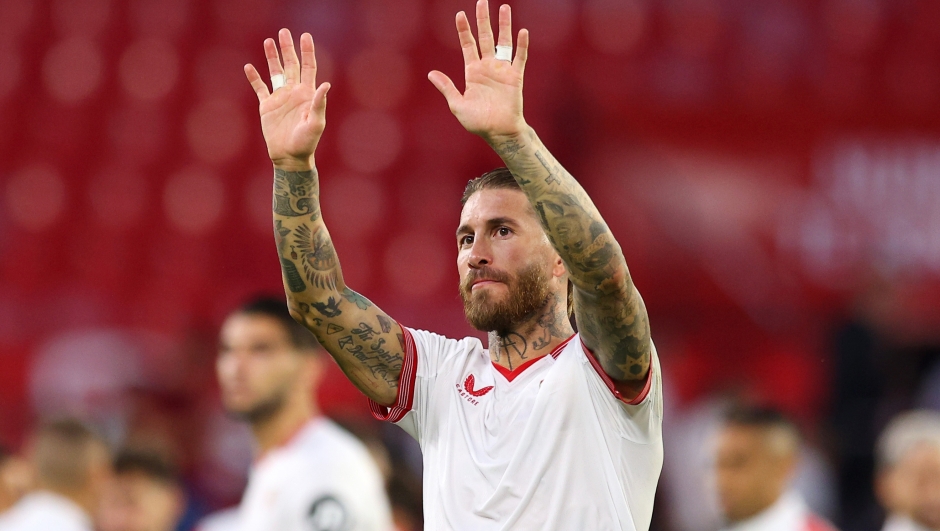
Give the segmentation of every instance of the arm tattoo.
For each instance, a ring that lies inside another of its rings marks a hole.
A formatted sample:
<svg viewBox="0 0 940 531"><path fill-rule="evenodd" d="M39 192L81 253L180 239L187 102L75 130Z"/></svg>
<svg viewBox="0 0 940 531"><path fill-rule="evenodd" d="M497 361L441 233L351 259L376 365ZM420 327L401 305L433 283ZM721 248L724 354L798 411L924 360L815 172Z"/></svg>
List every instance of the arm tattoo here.
<svg viewBox="0 0 940 531"><path fill-rule="evenodd" d="M276 169L275 174L273 210L276 215L291 217L309 215L312 222L320 218L318 197L319 191L318 181L315 170L292 172Z"/></svg>
<svg viewBox="0 0 940 531"><path fill-rule="evenodd" d="M539 151L535 151L535 156L544 169L548 172L548 174L545 179L546 184L555 184L559 182L559 176L562 171L565 171L556 163L550 164L547 160L546 156Z"/></svg>
<svg viewBox="0 0 940 531"><path fill-rule="evenodd" d="M324 348L328 350L353 383L368 396L382 403L394 402L404 357L404 341L393 320L368 300L344 284L338 257L327 229L320 215L318 174L315 170L294 172L275 169L273 197L274 233L285 286L293 315L315 334Z"/></svg>
<svg viewBox="0 0 940 531"><path fill-rule="evenodd" d="M336 289L336 268L338 260L331 240L322 228L322 225L317 227L315 235L306 224L302 224L294 231L295 237L295 244L302 257L301 263L306 277L311 285L321 289L333 291ZM297 259L292 253L291 258Z"/></svg>
<svg viewBox="0 0 940 531"><path fill-rule="evenodd" d="M595 354L607 374L617 381L642 380L646 375L650 360L651 346L646 309L634 286L621 249L595 206L582 187L558 162L531 129L519 137L493 142L493 147L502 158L533 206L550 241L563 260L574 287L576 317L585 343ZM543 335L532 342L533 349L545 348L552 340L555 316L542 316Z"/></svg>

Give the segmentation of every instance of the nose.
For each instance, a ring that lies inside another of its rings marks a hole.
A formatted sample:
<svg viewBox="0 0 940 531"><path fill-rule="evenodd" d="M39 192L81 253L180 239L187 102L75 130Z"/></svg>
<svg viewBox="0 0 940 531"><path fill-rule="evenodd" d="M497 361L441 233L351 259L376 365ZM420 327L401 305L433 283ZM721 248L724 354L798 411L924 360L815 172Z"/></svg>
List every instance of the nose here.
<svg viewBox="0 0 940 531"><path fill-rule="evenodd" d="M478 237L474 239L469 252L468 263L471 268L480 268L492 264L492 249L487 239Z"/></svg>

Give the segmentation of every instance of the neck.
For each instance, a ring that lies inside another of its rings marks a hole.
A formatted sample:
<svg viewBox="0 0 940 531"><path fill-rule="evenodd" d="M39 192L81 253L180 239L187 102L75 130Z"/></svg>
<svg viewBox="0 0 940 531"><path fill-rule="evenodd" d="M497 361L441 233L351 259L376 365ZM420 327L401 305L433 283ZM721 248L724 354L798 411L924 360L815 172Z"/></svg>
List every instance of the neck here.
<svg viewBox="0 0 940 531"><path fill-rule="evenodd" d="M554 293L542 309L507 332L499 333L492 331L488 334L489 351L492 362L512 370L529 360L536 359L550 353L556 347L574 333L569 321L564 300Z"/></svg>
<svg viewBox="0 0 940 531"><path fill-rule="evenodd" d="M39 489L54 493L68 499L82 509L86 515L92 515L98 508L96 504L96 497L92 491L88 488L83 488L69 489L53 486L40 480L38 485Z"/></svg>
<svg viewBox="0 0 940 531"><path fill-rule="evenodd" d="M317 404L308 398L306 393L301 397L295 397L288 403L274 414L264 419L252 423L251 427L257 446L257 456L264 455L269 451L285 444L310 420L320 414Z"/></svg>

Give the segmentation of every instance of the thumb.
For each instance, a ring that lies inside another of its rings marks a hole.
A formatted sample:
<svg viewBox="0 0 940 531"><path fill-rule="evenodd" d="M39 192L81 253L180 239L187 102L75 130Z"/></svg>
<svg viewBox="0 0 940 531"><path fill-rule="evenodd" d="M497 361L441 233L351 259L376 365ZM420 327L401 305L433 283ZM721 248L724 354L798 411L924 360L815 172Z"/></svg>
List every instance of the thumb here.
<svg viewBox="0 0 940 531"><path fill-rule="evenodd" d="M440 91L447 101L450 108L453 111L455 105L462 96L451 79L440 71L435 70L428 73L428 78L435 87Z"/></svg>

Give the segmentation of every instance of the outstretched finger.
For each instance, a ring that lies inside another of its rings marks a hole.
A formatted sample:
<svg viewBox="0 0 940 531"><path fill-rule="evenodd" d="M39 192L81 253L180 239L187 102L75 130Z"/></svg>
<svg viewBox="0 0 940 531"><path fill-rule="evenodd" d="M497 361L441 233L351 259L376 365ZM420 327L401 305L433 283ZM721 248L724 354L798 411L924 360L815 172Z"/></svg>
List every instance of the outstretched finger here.
<svg viewBox="0 0 940 531"><path fill-rule="evenodd" d="M300 40L301 58L301 67L300 82L311 87L316 87L316 79L317 67L314 44L312 37L309 33L303 33Z"/></svg>
<svg viewBox="0 0 940 531"><path fill-rule="evenodd" d="M283 27L278 34L285 75L287 84L295 84L300 82L300 66L290 31Z"/></svg>
<svg viewBox="0 0 940 531"><path fill-rule="evenodd" d="M500 7L498 17L498 22L499 28L497 45L502 46L512 46L511 10L509 4L505 4Z"/></svg>
<svg viewBox="0 0 940 531"><path fill-rule="evenodd" d="M267 98L270 94L267 86L253 65L247 63L244 67L245 73L252 88L256 94L260 102Z"/></svg>
<svg viewBox="0 0 940 531"><path fill-rule="evenodd" d="M478 51L476 43L471 31L469 22L465 13L462 11L456 15L456 25L459 39L466 66L475 61L478 61L480 57Z"/></svg>
<svg viewBox="0 0 940 531"><path fill-rule="evenodd" d="M276 75L282 75L283 71L275 42L273 39L269 38L264 40L264 49L270 75L272 78Z"/></svg>
<svg viewBox="0 0 940 531"><path fill-rule="evenodd" d="M447 75L435 70L428 74L428 78L436 88L440 91L447 101L450 108L453 111L457 102L461 96L461 94L452 81Z"/></svg>
<svg viewBox="0 0 940 531"><path fill-rule="evenodd" d="M495 44L490 19L488 4L488 0L478 0L476 6L476 18L481 58L493 57L495 53Z"/></svg>
<svg viewBox="0 0 940 531"><path fill-rule="evenodd" d="M529 33L527 29L523 29L519 31L517 42L517 47L514 61L512 63L513 67L517 69L520 74L524 73L525 66L527 59L529 43Z"/></svg>
<svg viewBox="0 0 940 531"><path fill-rule="evenodd" d="M326 96L331 87L330 82L325 82L317 88L311 103L311 110L313 111L310 116L324 116L326 108Z"/></svg>

